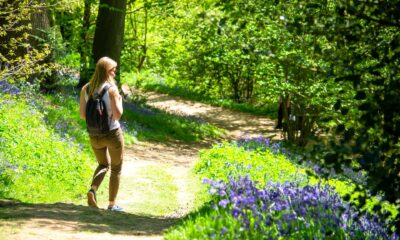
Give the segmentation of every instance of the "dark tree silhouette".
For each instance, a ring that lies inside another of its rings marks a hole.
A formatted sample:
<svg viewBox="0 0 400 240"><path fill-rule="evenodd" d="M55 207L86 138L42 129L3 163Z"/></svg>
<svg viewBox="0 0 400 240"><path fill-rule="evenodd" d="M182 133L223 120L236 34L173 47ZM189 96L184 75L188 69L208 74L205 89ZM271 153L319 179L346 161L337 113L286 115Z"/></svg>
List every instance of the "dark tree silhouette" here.
<svg viewBox="0 0 400 240"><path fill-rule="evenodd" d="M100 2L98 15L96 23L96 27L93 45L93 59L96 63L98 59L104 56L107 56L113 59L119 64L121 52L123 45L124 33L124 29L126 9L126 0L101 0ZM118 77L116 81L119 81Z"/></svg>

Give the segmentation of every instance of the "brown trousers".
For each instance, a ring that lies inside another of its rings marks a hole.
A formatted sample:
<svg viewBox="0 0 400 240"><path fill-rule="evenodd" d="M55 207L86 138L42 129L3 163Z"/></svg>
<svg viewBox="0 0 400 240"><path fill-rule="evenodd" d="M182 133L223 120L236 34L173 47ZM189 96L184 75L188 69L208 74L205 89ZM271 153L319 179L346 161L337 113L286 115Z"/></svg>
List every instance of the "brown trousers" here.
<svg viewBox="0 0 400 240"><path fill-rule="evenodd" d="M121 170L123 161L124 143L123 134L122 130L119 128L111 131L105 136L97 137L99 136L90 136L90 140L92 148L96 156L98 166L95 171L91 185L99 187L103 180L110 166L111 166L111 173L109 183L109 201L115 201L118 192L120 181Z"/></svg>

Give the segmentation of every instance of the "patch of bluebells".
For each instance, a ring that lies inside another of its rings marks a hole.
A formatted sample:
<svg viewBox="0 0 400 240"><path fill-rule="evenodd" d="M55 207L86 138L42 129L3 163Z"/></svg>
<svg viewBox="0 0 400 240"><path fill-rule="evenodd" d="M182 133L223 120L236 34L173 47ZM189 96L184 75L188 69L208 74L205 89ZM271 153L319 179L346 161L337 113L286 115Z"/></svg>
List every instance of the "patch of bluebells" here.
<svg viewBox="0 0 400 240"><path fill-rule="evenodd" d="M123 105L128 109L141 115L150 116L154 116L159 114L160 113L156 112L149 108L144 107L138 104L132 103L129 104Z"/></svg>
<svg viewBox="0 0 400 240"><path fill-rule="evenodd" d="M296 155L284 148L280 142L273 142L270 138L262 136L257 136L259 137L249 137L251 138L245 137L241 138L235 142L236 146L239 147L243 147L245 150L250 151L256 150L256 149L265 151L268 150L275 154L283 154L289 159L297 159L301 157L298 155Z"/></svg>
<svg viewBox="0 0 400 240"><path fill-rule="evenodd" d="M319 164L311 161L303 161L302 163L301 161L301 166L307 167L313 169L313 170L316 174L321 175L329 176L329 178L335 178L341 180L346 180L350 179L353 183L361 185L366 186L367 182L367 175L360 171L353 170L351 167L349 167L342 165L342 172L340 173L336 173L335 169L329 169L321 167Z"/></svg>
<svg viewBox="0 0 400 240"><path fill-rule="evenodd" d="M21 90L13 85L4 80L0 80L0 92L4 93L5 94L17 95L21 93Z"/></svg>
<svg viewBox="0 0 400 240"><path fill-rule="evenodd" d="M228 211L235 221L239 222L243 231L235 231L235 238L241 238L245 234L255 234L254 231L263 236L273 239L290 237L294 236L305 239L324 239L330 237L341 239L400 239L396 234L389 235L384 225L377 217L369 215L361 215L357 210L341 200L337 193L328 185L317 185L313 186L307 185L303 187L293 182L280 183L268 182L264 188L259 188L257 182L253 182L248 176L235 178L231 178L227 183L220 180L214 181L206 179L203 182L209 184L210 188L209 193L213 195L213 208L218 211ZM225 233L229 226L225 226L219 231Z"/></svg>
<svg viewBox="0 0 400 240"><path fill-rule="evenodd" d="M121 129L125 132L135 137L137 137L139 131L143 131L143 127L136 125L138 126L133 127L129 126L129 125L126 120L120 120Z"/></svg>
<svg viewBox="0 0 400 240"><path fill-rule="evenodd" d="M27 168L27 166L22 166L21 168L19 164L13 164L8 161L4 160L0 158L0 175L5 172L8 171L18 172L20 170L18 169L26 170Z"/></svg>
<svg viewBox="0 0 400 240"><path fill-rule="evenodd" d="M352 180L354 183L364 185L366 184L367 176L360 171L356 171L349 167L343 166L342 167L343 172L339 174L336 173L334 169L329 169L321 167L319 164L309 160L307 161L298 154L293 153L283 147L281 143L271 141L271 139L263 136L249 138L247 137L242 138L235 142L236 146L241 147L248 151L252 151L257 149L263 151L270 151L275 154L280 154L285 155L286 158L296 162L303 167L306 167L314 170L317 175L325 175L331 178L343 179L346 178Z"/></svg>

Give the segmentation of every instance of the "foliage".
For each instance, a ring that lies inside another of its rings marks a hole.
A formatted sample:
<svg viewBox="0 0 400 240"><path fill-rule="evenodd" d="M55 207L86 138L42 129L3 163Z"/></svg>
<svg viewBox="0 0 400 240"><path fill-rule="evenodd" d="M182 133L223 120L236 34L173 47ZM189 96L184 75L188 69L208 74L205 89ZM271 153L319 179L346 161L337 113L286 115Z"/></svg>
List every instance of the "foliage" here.
<svg viewBox="0 0 400 240"><path fill-rule="evenodd" d="M367 188L374 194L383 194L385 199L396 204L400 210L400 184L399 174L400 170L399 153L399 109L398 105L399 97L399 60L400 46L398 1L369 2L351 1L326 1L326 4L312 4L306 1L306 6L299 13L299 18L291 21L294 30L302 34L305 31L316 36L323 36L335 47L318 53L329 65L329 73L338 84L347 85L351 91L340 91L332 108L332 115L326 119L336 123L328 135L332 136L327 144L318 146L311 154L325 166L334 168L339 174L346 165L367 173ZM361 196L359 201L364 203L366 199ZM320 50L324 45L318 44ZM398 216L396 225L400 223ZM377 204L376 209L382 208Z"/></svg>
<svg viewBox="0 0 400 240"><path fill-rule="evenodd" d="M276 103L279 96L284 104L284 137L300 145L314 148L304 159L315 159L322 168L334 169L338 176L348 169L358 174L363 174L365 180L355 190L365 190L366 194L359 194L358 202L362 205L370 195L378 195L394 204L400 209L399 114L399 26L399 1L308 0L282 1L241 0L235 1L209 0L205 1L191 0L176 1L156 0L128 1L125 37L126 41L122 56L121 70L136 77L138 86L149 81L163 82L155 86L165 92L194 96L198 94L200 99L211 99L221 105L237 103L246 103L258 109ZM28 79L32 84L41 72L47 77L54 74L54 67L43 63L54 60L69 67L89 69L90 56L88 52L95 31L94 23L97 7L93 0L77 1L60 1L48 0L48 6L39 4L40 1L20 1L2 0L0 4L0 32L2 43L0 47L0 78L15 82ZM211 127L157 113L150 117L139 117L138 112L148 111L136 105L127 116L125 125L131 141L138 135L148 139L163 139L170 137L178 139L194 140L220 135ZM42 14L47 10L50 24L45 36L36 32L31 21L32 12L38 8ZM172 126L166 130L160 128L165 125ZM375 209L380 212L381 205L377 204ZM54 119L59 115L55 114L48 119ZM8 87L10 93L17 90ZM81 15L87 20L82 23ZM155 88L153 83L147 87Z"/></svg>
<svg viewBox="0 0 400 240"><path fill-rule="evenodd" d="M1 0L0 3L0 34L2 43L0 49L0 79L6 79L16 81L26 80L30 76L36 73L44 71L45 67L42 62L48 56L50 52L48 44L37 46L33 45L32 42L33 35L31 34L33 30L31 24L28 24L31 19L31 15L35 8L39 8L42 6L36 1L30 1L26 0L18 1Z"/></svg>
<svg viewBox="0 0 400 240"><path fill-rule="evenodd" d="M374 194L384 193L384 198L397 205L399 197L398 110L399 41L398 1L370 2L348 1L318 1L301 0L289 2L247 1L217 1L178 3L174 4L174 14L166 17L172 25L171 30L161 31L166 40L156 51L160 53L167 84L209 96L232 99L238 102L261 103L266 99L276 98L281 93L283 101L290 101L290 107L284 112L286 138L301 145L313 144L307 139L327 129L332 130L322 134L323 139L316 139L317 147L307 158L313 158L340 174L342 165L365 171L368 176L366 187ZM360 202L366 202L361 196ZM169 49L172 43L174 50Z"/></svg>

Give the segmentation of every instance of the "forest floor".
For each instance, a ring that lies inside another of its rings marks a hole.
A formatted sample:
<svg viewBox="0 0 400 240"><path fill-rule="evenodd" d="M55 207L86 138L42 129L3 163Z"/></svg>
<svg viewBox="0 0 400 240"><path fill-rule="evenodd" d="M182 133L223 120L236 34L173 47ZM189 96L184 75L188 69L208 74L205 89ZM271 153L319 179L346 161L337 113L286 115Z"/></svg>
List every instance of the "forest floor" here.
<svg viewBox="0 0 400 240"><path fill-rule="evenodd" d="M177 141L163 143L157 142L139 142L126 147L120 190L118 197L118 202L126 211L122 213L111 212L104 209L107 203L105 199L99 201L100 209L94 209L87 207L84 200L79 204L60 203L50 204L30 204L7 200L0 200L0 239L8 239L12 240L23 239L95 239L99 240L128 239L162 239L163 232L192 210L196 201L193 185L196 181L190 171L198 158L199 150L212 147L213 141L204 141L200 143L188 143ZM225 140L233 140L242 137L257 136L262 135L280 139L280 132L274 129L275 122L268 118L229 110L162 94L153 92L139 92L146 96L149 105L173 114L195 116L226 130ZM160 200L154 202L154 198L161 198L159 192L163 190L163 183L157 182L157 177L146 174L149 169L166 172L173 178L173 183L176 187L175 196L177 204L168 209L162 210L163 214L152 215L148 208L157 208ZM105 182L109 182L106 177Z"/></svg>

